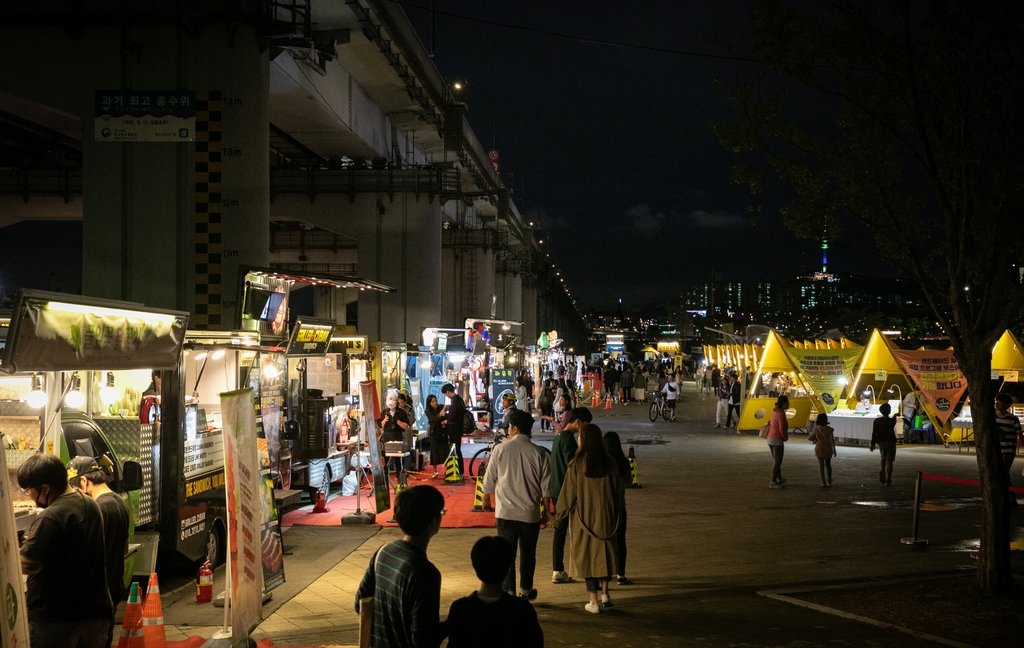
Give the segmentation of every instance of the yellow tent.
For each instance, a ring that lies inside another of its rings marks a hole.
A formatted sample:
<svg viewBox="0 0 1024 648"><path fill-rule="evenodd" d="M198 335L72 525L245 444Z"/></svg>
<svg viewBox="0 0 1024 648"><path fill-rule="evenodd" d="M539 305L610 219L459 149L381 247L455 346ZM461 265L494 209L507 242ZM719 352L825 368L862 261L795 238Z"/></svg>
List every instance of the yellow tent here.
<svg viewBox="0 0 1024 648"><path fill-rule="evenodd" d="M783 349L795 346L773 331L769 331L750 389L742 409L738 429L749 430L756 430L766 423L774 407L775 397L756 397L762 373L787 373L797 376L797 369ZM790 397L790 409L787 413L787 417L795 427L805 427L809 418L812 404L810 397Z"/></svg>
<svg viewBox="0 0 1024 648"><path fill-rule="evenodd" d="M1006 382L1014 382L1006 378L1018 378L1017 372L1024 373L1024 347L1008 329L1002 335L993 350L991 367L993 372L998 371L1001 378Z"/></svg>
<svg viewBox="0 0 1024 648"><path fill-rule="evenodd" d="M876 329L872 333L853 382L848 391L849 406L852 408L863 394L867 393L874 401L894 399L913 391L917 397L918 403L934 427L939 439L959 441L964 430L952 428L948 423L942 424L931 403L927 402L912 384L901 366L892 353L894 347L893 343Z"/></svg>

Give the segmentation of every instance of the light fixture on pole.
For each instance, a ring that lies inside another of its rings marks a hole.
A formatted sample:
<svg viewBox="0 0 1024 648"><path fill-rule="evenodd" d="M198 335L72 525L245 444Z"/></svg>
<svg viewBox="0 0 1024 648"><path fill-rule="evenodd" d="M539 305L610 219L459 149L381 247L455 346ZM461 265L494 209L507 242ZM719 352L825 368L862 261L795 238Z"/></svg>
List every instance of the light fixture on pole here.
<svg viewBox="0 0 1024 648"><path fill-rule="evenodd" d="M901 388L897 385L893 384L887 391L888 394L892 394L894 390L899 390L899 399L901 403L903 401L903 397Z"/></svg>
<svg viewBox="0 0 1024 648"><path fill-rule="evenodd" d="M456 92L460 92L472 90L480 93L487 97L491 102L492 110L492 150L496 150L496 102L490 94L476 86L471 86L465 81L456 81L451 84L451 89Z"/></svg>

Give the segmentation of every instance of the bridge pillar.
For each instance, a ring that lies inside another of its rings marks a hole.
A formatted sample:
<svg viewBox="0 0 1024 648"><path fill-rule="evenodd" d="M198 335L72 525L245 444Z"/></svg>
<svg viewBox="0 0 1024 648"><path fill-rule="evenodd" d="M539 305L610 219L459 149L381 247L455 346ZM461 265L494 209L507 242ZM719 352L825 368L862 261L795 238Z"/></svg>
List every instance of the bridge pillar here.
<svg viewBox="0 0 1024 648"><path fill-rule="evenodd" d="M396 193L392 196L366 193L353 195L327 194L318 195L311 205L309 197L292 194L278 195L271 206L271 217L275 220L296 220L354 238L358 241L358 271L361 278L385 284L396 289L394 293L361 291L358 298L358 331L374 341L422 343L421 328L438 326L440 320L441 264L441 208L437 200L430 201L427 196L410 193Z"/></svg>
<svg viewBox="0 0 1024 648"><path fill-rule="evenodd" d="M498 319L521 321L523 316L523 278L519 273L505 272L499 272L495 277L496 313Z"/></svg>
<svg viewBox="0 0 1024 648"><path fill-rule="evenodd" d="M80 120L80 131L65 134L82 141L83 187L83 292L88 295L141 302L150 306L194 310L193 327L230 328L235 317L238 265L266 265L268 256L269 138L267 119L268 56L260 52L254 28L240 25L206 27L190 37L181 26L145 26L145 42L133 43L133 32L114 27L85 28L74 39L60 26L13 27L0 29L0 51L5 59L3 91L41 107L20 117L46 124L49 111ZM96 91L132 91L193 92L206 101L196 119L208 130L196 133L196 142L99 142L94 128ZM62 70L60 77L37 74L40 70Z"/></svg>

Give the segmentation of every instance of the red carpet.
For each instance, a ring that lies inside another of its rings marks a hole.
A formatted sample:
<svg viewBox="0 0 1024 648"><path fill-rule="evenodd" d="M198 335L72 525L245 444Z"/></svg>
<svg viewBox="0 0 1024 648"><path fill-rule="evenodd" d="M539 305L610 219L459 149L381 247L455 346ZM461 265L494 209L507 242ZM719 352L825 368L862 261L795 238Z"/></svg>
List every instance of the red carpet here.
<svg viewBox="0 0 1024 648"><path fill-rule="evenodd" d="M206 641L206 639L197 636L193 636L185 640L179 641L166 641L167 648L201 648ZM264 638L256 641L257 648L319 648L317 647L298 647L294 646L288 647L274 646L272 642L269 638Z"/></svg>
<svg viewBox="0 0 1024 648"><path fill-rule="evenodd" d="M494 512L472 512L475 493L475 481L466 478L461 485L445 484L443 474L439 474L437 478L430 478L431 473L409 473L408 486L431 485L438 489L445 497L446 514L442 520L442 528L495 528ZM341 496L339 491L328 498L327 506L330 510L326 513L312 513L313 504L289 511L283 515L281 524L285 527L296 525L331 526L340 526L342 516L356 510L356 496ZM372 512L374 503L369 489L363 488L361 495L361 509ZM398 526L393 522L388 522L392 517L392 510L377 514L376 522L384 526Z"/></svg>

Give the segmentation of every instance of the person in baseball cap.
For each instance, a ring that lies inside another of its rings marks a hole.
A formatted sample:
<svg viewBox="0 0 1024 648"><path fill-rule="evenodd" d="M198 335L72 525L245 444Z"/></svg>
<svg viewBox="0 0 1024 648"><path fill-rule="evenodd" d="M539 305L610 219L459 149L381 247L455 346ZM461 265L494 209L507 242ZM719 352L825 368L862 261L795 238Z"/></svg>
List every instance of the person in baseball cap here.
<svg viewBox="0 0 1024 648"><path fill-rule="evenodd" d="M125 593L123 581L124 558L128 548L129 516L125 503L121 496L110 488L109 484L113 481L112 470L100 464L111 465L105 456L101 462L92 457L80 456L72 459L67 465L68 481L73 488L95 500L99 508L103 523L104 548L106 568L106 582L114 607L123 599ZM111 641L113 630L111 626Z"/></svg>

